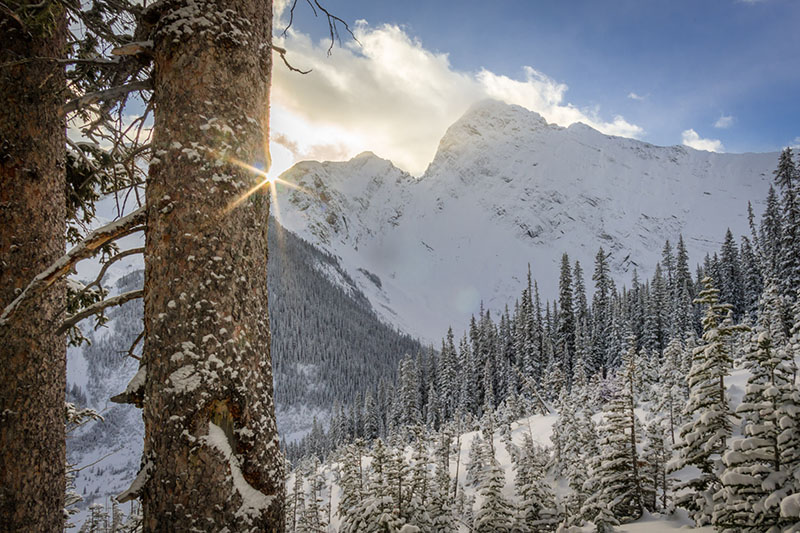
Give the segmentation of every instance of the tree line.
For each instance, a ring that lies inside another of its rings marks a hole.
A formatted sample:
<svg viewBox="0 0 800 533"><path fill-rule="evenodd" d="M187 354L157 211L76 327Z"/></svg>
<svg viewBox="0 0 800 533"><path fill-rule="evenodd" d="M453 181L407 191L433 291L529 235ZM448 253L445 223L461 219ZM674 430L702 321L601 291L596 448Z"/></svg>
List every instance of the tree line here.
<svg viewBox="0 0 800 533"><path fill-rule="evenodd" d="M294 495L287 500L298 532L322 515L308 508L309 491L296 479L333 471L344 493L339 508L344 531L351 522L367 524L366 512L378 512L391 531L409 523L424 530L453 530L452 521L466 522L477 531L511 531L525 523L535 531L576 526L590 519L600 532L641 516L644 510L670 511L677 505L687 509L698 525L713 524L719 531L788 531L800 516L800 488L795 474L800 470L800 399L796 362L800 337L797 219L798 172L790 148L782 152L775 175L781 194L771 187L759 226L749 208L751 232L737 243L729 230L718 253L706 256L692 274L682 237L674 249L668 241L652 278L641 283L635 272L630 287L617 288L609 275L605 251L598 251L593 271L594 295L588 303L581 266L563 255L558 300L542 303L530 274L520 297L495 320L482 308L457 343L450 328L438 351L421 351L400 361L395 384L382 383L348 406L337 406L327 431L319 423L302 442L288 447L289 457L297 462ZM515 462L519 484L516 503L503 500L491 435L523 416L556 412L551 449L525 452L509 441L509 455L539 464L534 476ZM459 433L481 428L486 438L473 440L472 480L485 499L476 514L456 496L460 493L433 441L444 438L447 449ZM734 365L750 371L742 402L733 412L725 382ZM385 471L347 463L353 456L389 454L398 464ZM439 490L426 481L429 493L414 495L414 468L441 477ZM549 481L564 479L571 490L558 501L547 489ZM407 447L428 447L424 467L408 460ZM347 500L349 478L356 469L360 474L356 495ZM413 514L414 498L440 510ZM429 529L431 520L446 520L442 529ZM644 406L649 416L642 422L634 411ZM446 510L441 507L441 494L449 494ZM482 511L493 518L478 519Z"/></svg>

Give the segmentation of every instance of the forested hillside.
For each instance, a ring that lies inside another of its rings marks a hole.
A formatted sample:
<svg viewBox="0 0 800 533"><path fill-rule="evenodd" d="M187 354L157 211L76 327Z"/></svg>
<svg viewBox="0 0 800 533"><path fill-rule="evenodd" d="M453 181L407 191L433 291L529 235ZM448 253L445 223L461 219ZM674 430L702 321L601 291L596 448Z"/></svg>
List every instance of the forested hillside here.
<svg viewBox="0 0 800 533"><path fill-rule="evenodd" d="M799 181L791 150L785 150L774 174L780 193L771 188L759 225L750 211L751 233L736 240L729 230L718 253L704 257L693 270L681 236L674 247L667 241L652 279L641 280L634 274L629 286L616 287L609 277L605 251L599 248L592 273L593 297L588 298L582 267L563 254L558 300L541 303L536 282L530 279L519 298L496 319L482 309L459 341L448 331L439 353L404 358L388 402L368 401L336 414L329 431L313 433L291 450L298 464L288 511L297 532L335 522L342 531L397 530L408 524L422 531L544 531L591 527L603 532L653 512L670 513L680 506L698 526L713 525L718 531L796 531L800 520L800 387L797 380L800 357L800 211L797 200ZM511 440L512 421L551 416L547 438L532 431L521 440ZM460 462L462 433L478 429L484 438L472 437L464 480L449 462L453 451ZM497 437L505 444L502 451L493 443Z"/></svg>

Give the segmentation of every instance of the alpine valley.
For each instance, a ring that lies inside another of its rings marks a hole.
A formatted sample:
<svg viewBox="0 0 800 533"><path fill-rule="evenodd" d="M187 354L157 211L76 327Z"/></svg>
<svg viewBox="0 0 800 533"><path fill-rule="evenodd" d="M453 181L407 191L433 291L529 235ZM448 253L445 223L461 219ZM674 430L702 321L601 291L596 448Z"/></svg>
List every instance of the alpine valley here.
<svg viewBox="0 0 800 533"><path fill-rule="evenodd" d="M436 346L451 325L459 336L481 307L494 313L513 303L525 285L526 267L529 263L544 300L557 296L560 258L564 252L589 267L601 245L607 253L611 274L619 285L629 282L634 270L649 278L660 259L663 244L682 235L693 262L719 250L727 227L737 236L748 234L748 200L758 214L772 180L778 154L723 154L699 151L682 146L660 147L632 139L608 136L580 123L564 129L521 107L485 100L473 106L449 128L425 174L416 178L368 151L346 162L300 162L281 176L299 188L279 187L270 228L270 306L278 420L284 439L290 442L327 423L333 406L358 401L382 379L392 385L399 360L429 345ZM76 484L87 505L122 491L137 473L143 430L138 409L108 403L109 398L124 389L139 365L123 355L140 330L141 304L131 303L109 313L109 327L86 334L94 344L69 351L68 400L99 410L106 419L75 431L68 441L70 463L82 465L100 461L78 474ZM141 266L119 263L107 273L117 292L142 286Z"/></svg>

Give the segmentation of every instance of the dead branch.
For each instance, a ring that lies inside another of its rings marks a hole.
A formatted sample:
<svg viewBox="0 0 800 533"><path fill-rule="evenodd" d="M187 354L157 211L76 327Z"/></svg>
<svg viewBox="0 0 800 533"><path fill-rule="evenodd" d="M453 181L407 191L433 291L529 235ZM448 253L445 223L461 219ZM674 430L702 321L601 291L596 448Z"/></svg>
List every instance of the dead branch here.
<svg viewBox="0 0 800 533"><path fill-rule="evenodd" d="M72 472L78 472L95 465L118 452L116 451L112 451L103 456L95 461L91 463L78 467L73 466L69 471Z"/></svg>
<svg viewBox="0 0 800 533"><path fill-rule="evenodd" d="M99 301L89 306L77 313L66 318L59 328L56 333L60 335L64 333L82 320L100 312L107 308L115 306L119 306L131 300L143 297L143 290L134 290L118 295L114 297Z"/></svg>
<svg viewBox="0 0 800 533"><path fill-rule="evenodd" d="M132 255L144 253L144 247L140 247L122 251L109 259L102 267L95 280L85 286L81 291L81 294L93 286L100 288L101 281L110 266L116 262L124 258Z"/></svg>
<svg viewBox="0 0 800 533"><path fill-rule="evenodd" d="M99 102L105 102L121 98L132 92L152 89L152 81L149 80L133 82L120 86L87 94L69 101L59 109L59 116L63 117L70 113Z"/></svg>
<svg viewBox="0 0 800 533"><path fill-rule="evenodd" d="M128 352L121 352L126 354L126 356L141 361L141 357L134 354L134 351L137 345L141 342L144 337L145 333L143 329L135 339L127 351Z"/></svg>
<svg viewBox="0 0 800 533"><path fill-rule="evenodd" d="M318 10L325 15L328 25L330 37L330 45L327 52L330 56L336 41L341 45L341 41L338 28L341 23L344 28L356 42L361 44L355 36L348 23L339 17L334 15L323 6L319 0L306 0L306 3L310 6L315 17L319 16ZM289 22L281 34L285 36L292 25L294 16L294 11L296 7L298 0L293 0L290 10L290 17Z"/></svg>
<svg viewBox="0 0 800 533"><path fill-rule="evenodd" d="M120 64L118 59L113 59L109 60L96 58L92 59L84 58L78 58L68 59L48 57L30 57L28 58L12 61L0 64L0 69L36 62L48 62L66 65L79 64L86 64L107 66Z"/></svg>
<svg viewBox="0 0 800 533"><path fill-rule="evenodd" d="M4 325L19 309L23 302L40 294L56 281L68 273L76 263L94 255L98 249L107 243L142 229L146 218L146 212L144 206L126 216L91 232L82 242L78 244L44 271L35 277L21 293L5 308L0 316L0 326Z"/></svg>
<svg viewBox="0 0 800 533"><path fill-rule="evenodd" d="M304 75L312 72L312 69L306 70L305 71L297 68L291 65L288 61L286 57L286 53L287 53L286 49L275 45L271 45L271 48L278 53L279 53L285 65L290 71L297 72Z"/></svg>

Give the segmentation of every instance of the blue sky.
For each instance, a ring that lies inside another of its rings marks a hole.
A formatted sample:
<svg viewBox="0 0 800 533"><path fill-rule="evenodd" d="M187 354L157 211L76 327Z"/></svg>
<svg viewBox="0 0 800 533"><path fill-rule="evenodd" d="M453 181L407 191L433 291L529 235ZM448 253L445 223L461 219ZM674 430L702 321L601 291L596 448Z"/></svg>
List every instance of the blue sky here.
<svg viewBox="0 0 800 533"><path fill-rule="evenodd" d="M336 77L348 78L348 60L378 85L380 76L368 74L369 62L394 61L402 70L414 68L414 52L428 54L420 64L421 75L470 78L483 88L475 89L472 83L438 82L432 94L421 88L420 98L450 89L463 95L453 99L461 103L486 94L529 107L561 125L576 120L575 109L591 119L590 124L609 133L633 136L660 145L681 144L727 152L772 151L800 142L800 4L795 0L709 0L697 1L613 0L454 2L409 0L404 2L330 0L324 5L347 21L363 20L360 36L392 33L395 45L404 40L406 52L375 52L377 39L363 39L364 47L347 41L330 56L311 59L312 51L322 52L327 28L322 19L315 19L306 4L298 3L293 34L285 43L291 54L299 48L298 65L313 63L315 73L289 84L315 85L324 75L320 71L335 64ZM536 95L520 96L520 90L559 93L540 111ZM357 93L362 85L357 74L350 82L323 81L324 91L342 85ZM324 126L343 132L359 132L359 126L326 118ZM430 58L443 60L447 66L428 71ZM278 107L284 73L276 73ZM405 164L419 175L422 162ZM388 88L386 107L392 106L393 87ZM458 114L455 109L439 118L444 121ZM443 125L431 125L440 137ZM411 126L398 123L395 127L408 130ZM376 139L375 135L361 132L362 137ZM369 109L374 113L381 108L377 103ZM392 145L389 133L383 144ZM327 99L325 108L337 104ZM280 121L272 127L281 131Z"/></svg>

